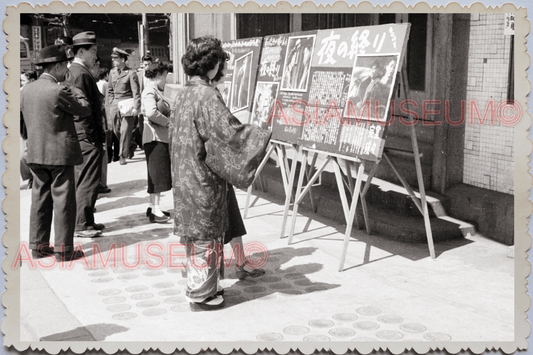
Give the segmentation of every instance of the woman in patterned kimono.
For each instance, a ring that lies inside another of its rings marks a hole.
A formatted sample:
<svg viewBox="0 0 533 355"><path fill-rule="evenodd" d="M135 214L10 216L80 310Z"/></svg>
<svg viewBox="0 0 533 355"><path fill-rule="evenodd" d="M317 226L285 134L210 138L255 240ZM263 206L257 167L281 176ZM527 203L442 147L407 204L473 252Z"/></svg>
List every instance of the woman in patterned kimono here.
<svg viewBox="0 0 533 355"><path fill-rule="evenodd" d="M258 277L265 274L265 270L261 269L255 269L245 270L246 262L242 237L247 234L247 232L241 215L240 210L234 189L232 185L228 183L228 194L227 198L228 212L228 228L225 233L223 241L224 245L230 243L235 260L236 274L239 279L243 279L247 277ZM219 66L218 72L211 81L210 84L218 91L217 87L225 74L225 61L222 61Z"/></svg>
<svg viewBox="0 0 533 355"><path fill-rule="evenodd" d="M243 125L233 116L222 100L220 93L208 83L216 76L221 62L230 58L222 48L220 40L207 36L191 40L182 61L185 73L191 77L182 91L177 95L173 117L171 123L171 160L174 197L174 234L184 239L186 243L187 263L187 286L186 295L193 311L218 309L223 306L223 290L219 288L220 269L224 264L222 260L223 238L228 226L228 214L227 197L228 181L235 177L239 182L243 174L248 176L246 172L233 170L249 161L251 156L254 161L264 155L270 136L268 129L248 124Z"/></svg>

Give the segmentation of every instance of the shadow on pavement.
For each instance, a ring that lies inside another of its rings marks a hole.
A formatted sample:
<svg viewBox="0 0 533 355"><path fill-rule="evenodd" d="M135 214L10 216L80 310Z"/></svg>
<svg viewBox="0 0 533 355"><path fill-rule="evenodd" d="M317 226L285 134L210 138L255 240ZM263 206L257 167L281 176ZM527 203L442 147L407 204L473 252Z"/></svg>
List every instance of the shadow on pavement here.
<svg viewBox="0 0 533 355"><path fill-rule="evenodd" d="M323 264L319 263L306 263L283 268L283 265L295 257L302 257L309 256L318 249L311 247L296 248L286 247L272 250L267 252L254 255L254 258L266 257L268 261L265 268L268 271L265 275L255 278L248 277L235 283L230 287L225 289L225 309L246 302L262 299L268 299L278 297L295 297L316 292L324 292L338 287L342 285L323 282L313 282L307 276L323 269ZM236 274L233 273L226 276L226 278L237 278Z"/></svg>
<svg viewBox="0 0 533 355"><path fill-rule="evenodd" d="M81 327L68 331L50 335L40 338L40 341L101 341L105 340L107 336L126 331L130 329L128 328L114 324L109 324L103 323L101 324L95 324Z"/></svg>

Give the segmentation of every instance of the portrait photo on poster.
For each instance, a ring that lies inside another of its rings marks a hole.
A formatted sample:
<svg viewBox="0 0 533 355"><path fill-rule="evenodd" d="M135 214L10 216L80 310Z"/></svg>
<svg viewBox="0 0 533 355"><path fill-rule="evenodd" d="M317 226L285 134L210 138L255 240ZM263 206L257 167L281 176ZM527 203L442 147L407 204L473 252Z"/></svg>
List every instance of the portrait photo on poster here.
<svg viewBox="0 0 533 355"><path fill-rule="evenodd" d="M351 118L363 118L369 120L377 120L384 121L389 107L399 62L398 55L358 55L355 60L345 107L344 117Z"/></svg>
<svg viewBox="0 0 533 355"><path fill-rule="evenodd" d="M249 107L249 96L251 73L252 52L250 52L235 60L231 101L231 112L233 113Z"/></svg>
<svg viewBox="0 0 533 355"><path fill-rule="evenodd" d="M316 35L309 35L307 36L303 36L289 37L289 41L285 59L284 70L282 80L281 90L288 91L299 91L303 92L307 91L308 82L311 64L311 60L314 48Z"/></svg>
<svg viewBox="0 0 533 355"><path fill-rule="evenodd" d="M252 118L251 123L266 122L269 118L274 105L275 100L277 96L279 87L279 83L275 82L257 82L254 100L253 101Z"/></svg>

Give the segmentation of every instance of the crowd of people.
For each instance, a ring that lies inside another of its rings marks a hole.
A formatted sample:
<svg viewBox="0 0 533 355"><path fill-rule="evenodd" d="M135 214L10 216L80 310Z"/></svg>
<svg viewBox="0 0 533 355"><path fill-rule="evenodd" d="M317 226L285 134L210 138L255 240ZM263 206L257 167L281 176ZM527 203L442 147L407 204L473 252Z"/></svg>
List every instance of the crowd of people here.
<svg viewBox="0 0 533 355"><path fill-rule="evenodd" d="M83 251L74 249L74 237L100 238L105 226L95 221L95 205L98 194L111 192L107 185L107 163L118 160L122 166L130 159L137 144L144 149L147 166L147 190L149 202L146 214L150 222L165 223L173 218L175 235L180 237L187 246L187 297L193 310L208 310L220 308L224 300L219 281L223 274L223 244L231 243L236 257L235 267L239 278L261 276L265 270L247 269L242 237L246 232L232 185L247 187L253 180L255 171L265 153L271 135L265 123L243 124L232 115L216 86L223 76L228 56L218 39L208 36L191 40L182 59L183 69L190 78L176 98L170 99L163 94L169 67L147 56L143 57L143 69L138 72L127 66L128 52L114 47L112 55L113 69L100 68L95 32L81 32L69 40L41 49L36 64L44 69L40 76L27 72L21 73L21 136L24 142L21 166L25 165L33 181L30 216L30 247L33 258L54 257L61 262L84 258ZM173 213L160 209L160 193L171 190L173 194ZM54 224L54 246L50 244L52 219Z"/></svg>

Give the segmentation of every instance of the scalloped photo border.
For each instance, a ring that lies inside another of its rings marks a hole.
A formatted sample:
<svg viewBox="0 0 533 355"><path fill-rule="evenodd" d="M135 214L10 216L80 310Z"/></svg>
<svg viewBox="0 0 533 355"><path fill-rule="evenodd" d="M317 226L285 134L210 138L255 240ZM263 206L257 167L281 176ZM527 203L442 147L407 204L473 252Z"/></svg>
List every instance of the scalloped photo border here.
<svg viewBox="0 0 533 355"><path fill-rule="evenodd" d="M445 6L431 6L425 3L419 3L415 6L406 6L399 1L385 6L375 6L368 2L352 5L340 1L333 4L317 5L309 0L295 6L287 2L279 2L275 5L262 5L252 2L237 6L227 1L214 5L204 5L197 1L181 4L166 2L156 5L147 5L140 1L135 1L125 5L112 1L102 5L91 5L86 2L67 4L56 0L44 5L32 5L25 3L6 7L6 16L3 22L3 29L7 36L7 50L2 58L8 74L3 84L6 95L7 106L3 117L6 133L2 146L6 157L6 170L2 176L6 197L2 202L6 223L6 230L1 240L7 249L2 265L6 280L6 290L2 296L2 303L5 309L5 317L1 323L4 345L20 351L28 349L42 349L50 353L69 349L77 354L91 349L112 353L126 349L132 354L155 349L163 353L171 353L177 350L189 353L195 353L211 349L223 354L238 350L248 353L273 350L280 355L295 350L308 354L318 351L331 351L338 354L356 350L364 354L385 349L395 353L410 350L420 354L435 350L445 350L450 353L457 353L468 349L476 354L493 349L509 353L528 348L528 338L531 329L526 312L530 306L530 298L527 292L527 278L532 268L528 260L528 251L531 245L531 238L528 232L528 219L533 211L528 192L533 186L528 164L532 148L529 132L532 120L526 103L531 89L526 70L531 65L526 45L531 23L527 19L527 9L510 4L494 7L477 3L466 7L453 2ZM515 208L514 224L515 230L515 340L511 342L486 342L414 343L392 342L364 343L332 342L328 343L252 342L235 343L229 342L176 343L151 341L121 343L117 342L20 342L20 269L11 269L19 243L20 226L19 171L19 107L20 99L19 82L20 78L19 39L21 13L88 13L152 13L156 12L175 13L195 13L230 12L243 13L266 12L289 13L314 12L343 13L355 11L365 13L377 12L388 13L416 12L421 13L515 13L515 99L522 107L523 117L515 127L515 188L514 192Z"/></svg>

